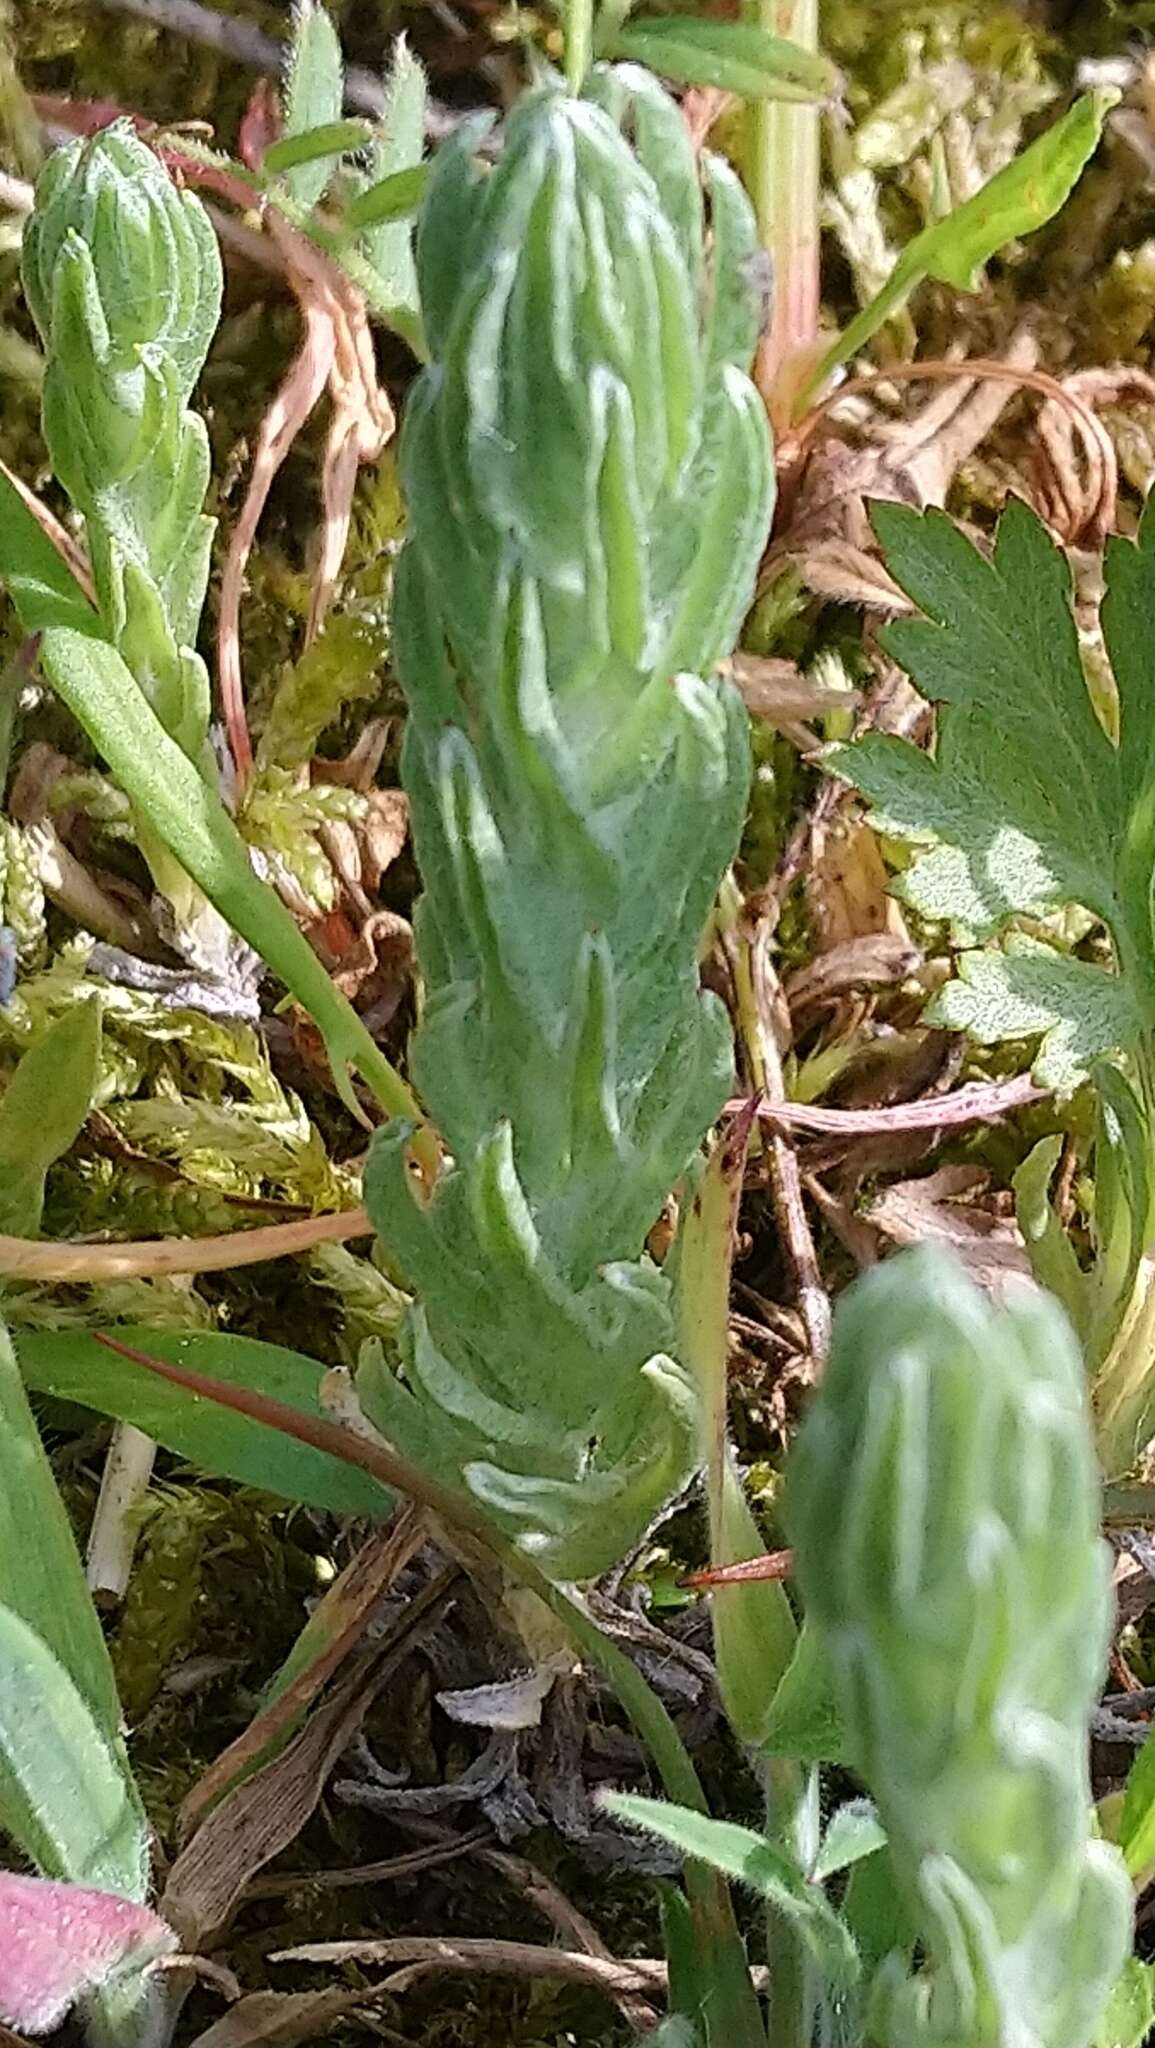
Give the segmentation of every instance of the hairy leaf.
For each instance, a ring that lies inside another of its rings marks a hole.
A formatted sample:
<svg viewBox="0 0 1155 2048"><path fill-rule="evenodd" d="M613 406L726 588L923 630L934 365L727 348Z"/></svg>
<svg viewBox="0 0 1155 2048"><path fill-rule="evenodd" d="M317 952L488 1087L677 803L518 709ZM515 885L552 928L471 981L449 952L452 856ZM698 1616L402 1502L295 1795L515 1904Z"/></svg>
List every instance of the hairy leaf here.
<svg viewBox="0 0 1155 2048"><path fill-rule="evenodd" d="M644 1252L651 1224L724 1101L732 1062L728 1020L698 986L697 946L717 883L738 842L749 772L744 713L713 667L738 630L767 526L772 484L765 410L744 373L757 339L753 217L732 172L710 162L711 240L693 151L676 106L643 71L596 71L581 100L547 86L515 109L496 169L482 177L472 163L476 125L438 155L418 233L421 310L434 363L409 398L401 456L411 521L397 576L394 649L410 709L402 764L424 888L415 923L427 997L412 1053L413 1074L455 1161L428 1198L413 1183L406 1126L391 1124L375 1139L364 1182L372 1218L419 1299L402 1337L403 1375L368 1359L357 1384L369 1414L391 1441L450 1485L464 1486L560 1578L592 1576L622 1553L694 1460L693 1395L680 1362L669 1279Z"/></svg>
<svg viewBox="0 0 1155 2048"><path fill-rule="evenodd" d="M122 1752L103 1734L77 1687L38 1633L10 1607L0 1602L0 1825L45 1876L108 1890L142 1902L148 1889L148 1827Z"/></svg>
<svg viewBox="0 0 1155 2048"><path fill-rule="evenodd" d="M299 0L294 10L294 31L289 55L285 91L283 96L285 139L291 140L340 122L343 92L343 62L336 28L325 7L314 0ZM331 160L315 159L282 163L292 195L300 205L309 209L321 199L330 174Z"/></svg>
<svg viewBox="0 0 1155 2048"><path fill-rule="evenodd" d="M606 1794L603 1803L613 1814L674 1844L684 1854L708 1864L752 1889L792 1922L833 1991L848 1991L858 1979L858 1959L851 1937L822 1894L780 1848L752 1830L663 1802L631 1795Z"/></svg>
<svg viewBox="0 0 1155 2048"><path fill-rule="evenodd" d="M1091 1835L1086 1731L1111 1636L1110 1558L1099 1532L1099 1488L1079 1353L1058 1305L1032 1289L997 1310L941 1252L904 1252L857 1283L838 1303L829 1368L802 1426L787 1477L787 1513L800 1588L829 1655L852 1762L877 1805L900 1890L919 1928L928 1963L912 1976L897 1959L875 1983L871 2036L895 2047L1017 2039L1036 2048L1088 2048L1128 1949L1132 1902L1121 1856Z"/></svg>
<svg viewBox="0 0 1155 2048"><path fill-rule="evenodd" d="M156 1959L178 1947L176 1934L157 1914L133 1900L109 1892L4 1872L0 1874L0 2021L36 2037L54 2032L78 1998L108 1986L110 1980L137 1977Z"/></svg>
<svg viewBox="0 0 1155 2048"><path fill-rule="evenodd" d="M1137 543L1118 541L1108 550L1103 624L1120 694L1117 744L1095 713L1083 669L1067 564L1032 511L1013 501L1001 518L992 559L985 559L944 514L879 505L873 517L891 572L926 615L890 627L886 645L940 709L936 756L881 734L831 751L832 764L873 799L888 830L939 842L918 856L900 886L906 901L973 938L997 932L1015 915L1036 915L1077 903L1104 921L1115 945L1115 975L1018 936L999 953L964 955L960 977L939 996L931 1017L987 1041L1040 1034L1039 1078L1069 1089L1105 1051L1130 1047L1155 1019L1155 953L1148 900L1155 857L1155 787L1150 758L1155 679L1149 648L1149 624L1155 617L1155 516L1146 514Z"/></svg>

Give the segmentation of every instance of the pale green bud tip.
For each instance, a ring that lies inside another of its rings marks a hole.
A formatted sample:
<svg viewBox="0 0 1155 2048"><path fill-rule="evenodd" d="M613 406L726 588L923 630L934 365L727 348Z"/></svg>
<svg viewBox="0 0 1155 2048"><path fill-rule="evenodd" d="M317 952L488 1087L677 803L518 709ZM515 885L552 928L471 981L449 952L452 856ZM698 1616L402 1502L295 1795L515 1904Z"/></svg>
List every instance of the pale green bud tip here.
<svg viewBox="0 0 1155 2048"><path fill-rule="evenodd" d="M155 347L173 362L180 395L186 397L202 367L219 315L223 276L215 233L197 196L178 188L158 157L123 120L87 140L70 144L50 156L37 183L35 205L24 234L22 266L25 295L48 353L52 352L55 307L66 248L86 251L107 330L106 346L119 358L145 346Z"/></svg>
<svg viewBox="0 0 1155 2048"><path fill-rule="evenodd" d="M1065 1316L1051 1299L1026 1289L1007 1306L992 1305L952 1259L929 1248L902 1254L855 1285L840 1304L830 1365L799 1440L790 1475L789 1509L804 1597L832 1626L853 1626L859 1605L876 1622L949 1599L964 1571L969 1544L975 1558L997 1524L1033 1574L1064 1579L1069 1591L1098 1575L1098 1479L1086 1410L1081 1357Z"/></svg>

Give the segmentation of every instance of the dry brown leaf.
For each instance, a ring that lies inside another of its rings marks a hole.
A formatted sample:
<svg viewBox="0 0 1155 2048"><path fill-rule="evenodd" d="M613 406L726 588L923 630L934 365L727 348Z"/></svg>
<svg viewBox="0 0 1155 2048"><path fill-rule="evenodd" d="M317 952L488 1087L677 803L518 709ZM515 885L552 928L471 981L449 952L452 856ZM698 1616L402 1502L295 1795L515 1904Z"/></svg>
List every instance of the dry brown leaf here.
<svg viewBox="0 0 1155 2048"><path fill-rule="evenodd" d="M390 1523L368 1539L330 1585L310 1617L309 1630L318 1645L317 1653L286 1690L256 1715L243 1734L217 1757L187 1794L180 1811L178 1829L181 1841L188 1839L211 1808L298 1722L346 1655L360 1639L373 1612L427 1536L424 1514L408 1505L401 1508Z"/></svg>
<svg viewBox="0 0 1155 2048"><path fill-rule="evenodd" d="M861 703L860 693L855 690L834 688L817 683L804 675L796 663L788 659L759 657L738 651L724 666L751 714L781 727L834 710L853 710Z"/></svg>
<svg viewBox="0 0 1155 2048"><path fill-rule="evenodd" d="M851 989L888 987L904 980L920 966L922 955L906 936L883 931L857 935L824 949L784 981L784 993L792 1012L830 1002Z"/></svg>
<svg viewBox="0 0 1155 2048"><path fill-rule="evenodd" d="M822 952L828 952L860 937L884 934L913 951L901 909L889 890L890 878L872 828L861 818L843 816L816 833L807 880L807 903Z"/></svg>
<svg viewBox="0 0 1155 2048"><path fill-rule="evenodd" d="M242 1782L215 1807L171 1867L160 1908L190 1950L207 1946L224 1930L251 1877L294 1840L315 1810L330 1770L360 1724L385 1676L408 1656L412 1638L444 1604L454 1573L441 1574L417 1595L389 1639L363 1658L290 1744L260 1770Z"/></svg>
<svg viewBox="0 0 1155 2048"><path fill-rule="evenodd" d="M894 1183L866 1207L865 1218L897 1246L930 1243L946 1244L984 1291L999 1297L1011 1286L1032 1282L1031 1264L1022 1236L1013 1220L982 1207L975 1197L989 1185L989 1176L982 1169L952 1164L917 1180Z"/></svg>
<svg viewBox="0 0 1155 2048"><path fill-rule="evenodd" d="M194 2039L189 2048L295 2048L295 2044L325 2041L337 2021L378 2001L382 1993L371 1988L351 1989L345 1987L294 1994L260 1991L245 1996L220 2019Z"/></svg>

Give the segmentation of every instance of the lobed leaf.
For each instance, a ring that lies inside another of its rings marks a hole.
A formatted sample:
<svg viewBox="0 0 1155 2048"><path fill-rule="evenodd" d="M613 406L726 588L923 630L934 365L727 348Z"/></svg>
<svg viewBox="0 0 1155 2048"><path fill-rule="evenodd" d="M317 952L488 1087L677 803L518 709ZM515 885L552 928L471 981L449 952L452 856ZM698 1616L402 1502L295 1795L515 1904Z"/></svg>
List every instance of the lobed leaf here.
<svg viewBox="0 0 1155 2048"><path fill-rule="evenodd" d="M830 751L831 764L874 800L885 828L937 845L918 853L900 888L914 908L972 938L999 931L1012 918L1078 904L1105 922L1114 944L1116 974L1017 936L999 953L963 955L959 979L941 992L932 1014L990 1044L1009 1037L1042 1036L1035 1070L1045 1084L1069 1090L1104 1053L1131 1047L1155 1019L1155 957L1149 903L1155 836L1150 707L1155 680L1144 631L1155 615L1155 522L1147 515L1137 544L1119 541L1108 552L1102 624L1120 695L1117 744L1097 715L1086 683L1066 561L1027 506L1012 501L999 524L993 555L986 560L944 514L879 505L873 517L891 572L926 615L888 628L885 643L926 695L940 706L936 757L882 735Z"/></svg>

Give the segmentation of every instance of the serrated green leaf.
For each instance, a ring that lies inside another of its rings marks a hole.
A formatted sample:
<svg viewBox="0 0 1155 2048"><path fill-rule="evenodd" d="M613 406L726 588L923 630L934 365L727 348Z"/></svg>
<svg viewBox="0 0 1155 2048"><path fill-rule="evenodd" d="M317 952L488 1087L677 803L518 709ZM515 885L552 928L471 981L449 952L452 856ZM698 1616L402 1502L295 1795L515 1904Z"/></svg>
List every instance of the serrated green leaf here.
<svg viewBox="0 0 1155 2048"><path fill-rule="evenodd" d="M1115 99L1113 92L1099 91L1081 97L1062 119L1019 154L974 195L941 220L932 223L908 244L883 287L847 328L824 357L805 395L821 387L839 366L861 351L924 278L933 277L960 290L973 290L982 267L1006 244L1036 232L1061 209L1098 145L1104 120Z"/></svg>
<svg viewBox="0 0 1155 2048"><path fill-rule="evenodd" d="M80 1692L39 1635L12 1608L0 1603L0 1827L22 1848L42 1875L92 1886L143 1902L148 1891L148 1828L124 1758L102 1734Z"/></svg>
<svg viewBox="0 0 1155 2048"><path fill-rule="evenodd" d="M1107 648L1121 684L1118 745L1095 714L1081 658L1067 562L1028 507L1012 501L1000 521L992 558L986 560L945 515L880 505L873 516L890 570L926 615L891 626L886 646L940 710L936 756L882 736L832 751L832 763L877 803L883 824L916 840L937 839L902 878L903 897L927 916L944 917L972 936L995 932L1017 914L1036 916L1075 903L1104 921L1115 945L1116 974L1016 936L1001 954L964 956L960 979L941 992L932 1015L991 1044L1000 1038L1043 1035L1035 1073L1044 1084L1069 1089L1103 1053L1129 1048L1155 1023L1155 956L1149 907L1155 794L1151 779L1151 696L1155 681L1149 654L1134 643L1155 611L1155 530L1148 519L1138 546L1120 541L1109 553L1103 620Z"/></svg>
<svg viewBox="0 0 1155 2048"><path fill-rule="evenodd" d="M332 20L318 0L299 0L295 13L284 100L284 137L294 137L338 123L341 115L344 71L339 41ZM330 160L310 161L288 169L286 181L297 203L308 208L320 201L330 174Z"/></svg>
<svg viewBox="0 0 1155 2048"><path fill-rule="evenodd" d="M427 91L425 71L403 35L395 39L386 88L386 100L363 175L363 185L349 205L347 222L358 230L363 255L380 283L381 302L392 309L390 316L407 338L421 338L421 320L412 234L407 217L422 202L429 172L423 164Z"/></svg>
<svg viewBox="0 0 1155 2048"><path fill-rule="evenodd" d="M633 61L677 82L711 86L750 98L767 98L808 103L829 99L837 87L837 73L827 59L789 40L752 25L686 16L656 17L627 23L615 32L611 54Z"/></svg>
<svg viewBox="0 0 1155 2048"><path fill-rule="evenodd" d="M47 1171L73 1144L91 1108L100 1072L100 1010L98 1000L79 1001L23 1054L0 1100L0 1231L30 1238L39 1232Z"/></svg>
<svg viewBox="0 0 1155 2048"><path fill-rule="evenodd" d="M107 1742L117 1742L120 1710L111 1664L71 1530L27 1397L7 1330L0 1323L0 1600L35 1632L77 1688Z"/></svg>
<svg viewBox="0 0 1155 2048"><path fill-rule="evenodd" d="M1021 936L1008 939L1004 950L964 953L957 961L957 978L946 985L927 1010L927 1021L949 1030L966 1031L982 1045L1043 1035L1032 1068L1038 1083L1063 1095L1079 1084L1102 1055L1135 1042L1144 1020L1122 979Z"/></svg>
<svg viewBox="0 0 1155 2048"><path fill-rule="evenodd" d="M771 1903L794 1926L831 1989L845 1992L853 1987L859 1975L858 1957L851 1937L816 1885L811 1884L783 1850L752 1830L664 1802L629 1795L606 1794L603 1802L613 1814L670 1842L685 1855L705 1863L746 1886Z"/></svg>
<svg viewBox="0 0 1155 2048"><path fill-rule="evenodd" d="M26 1383L36 1391L78 1403L137 1426L172 1451L211 1472L284 1497L334 1512L379 1518L389 1512L390 1498L369 1475L260 1423L197 1399L181 1388L145 1372L83 1333L21 1335L17 1353ZM282 1347L220 1332L159 1332L147 1328L117 1328L117 1340L224 1382L254 1388L314 1416L322 1414L317 1392L324 1368L316 1361Z"/></svg>

